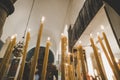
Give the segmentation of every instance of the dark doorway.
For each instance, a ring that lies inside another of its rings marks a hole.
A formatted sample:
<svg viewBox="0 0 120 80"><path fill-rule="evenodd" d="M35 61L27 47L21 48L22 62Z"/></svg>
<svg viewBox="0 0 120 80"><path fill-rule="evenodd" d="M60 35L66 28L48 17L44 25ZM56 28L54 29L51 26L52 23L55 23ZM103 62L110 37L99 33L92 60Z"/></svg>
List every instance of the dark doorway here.
<svg viewBox="0 0 120 80"><path fill-rule="evenodd" d="M50 49L49 51L48 63L47 67L46 80L53 80L53 76L55 76L57 80L58 80L58 71L55 65L53 65L54 61L54 55L52 51ZM38 63L36 69L37 67L37 71L35 73L35 80L41 80L41 75L43 63L45 51L45 47L40 47L39 52ZM28 53L26 59L26 63L25 67L24 72L23 80L28 80L30 71L30 65L32 57L34 53L35 47L31 49L28 51Z"/></svg>
<svg viewBox="0 0 120 80"><path fill-rule="evenodd" d="M45 47L40 47L39 52L39 60L38 58L39 63L42 63L44 58L45 51ZM35 47L29 50L27 55L26 60L28 63L30 61L34 53ZM49 54L48 63L54 63L54 55L52 51L50 50L49 49Z"/></svg>

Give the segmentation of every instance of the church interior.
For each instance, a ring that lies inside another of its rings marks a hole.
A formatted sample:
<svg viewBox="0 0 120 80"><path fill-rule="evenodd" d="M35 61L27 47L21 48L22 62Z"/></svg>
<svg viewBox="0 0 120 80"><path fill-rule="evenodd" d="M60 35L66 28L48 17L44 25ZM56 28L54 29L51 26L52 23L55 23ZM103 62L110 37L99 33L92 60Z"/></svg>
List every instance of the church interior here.
<svg viewBox="0 0 120 80"><path fill-rule="evenodd" d="M0 80L120 80L120 9L119 0L0 0Z"/></svg>

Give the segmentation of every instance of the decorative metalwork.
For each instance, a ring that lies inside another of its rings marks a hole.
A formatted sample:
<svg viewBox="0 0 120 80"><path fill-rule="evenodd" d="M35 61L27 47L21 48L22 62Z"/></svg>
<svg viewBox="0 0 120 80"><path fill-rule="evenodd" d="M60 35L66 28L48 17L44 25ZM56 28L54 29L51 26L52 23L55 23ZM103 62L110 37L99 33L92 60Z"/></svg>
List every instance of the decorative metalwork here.
<svg viewBox="0 0 120 80"><path fill-rule="evenodd" d="M21 57L23 50L24 45L24 41L20 41L19 43L15 45L13 52L14 56L17 57Z"/></svg>

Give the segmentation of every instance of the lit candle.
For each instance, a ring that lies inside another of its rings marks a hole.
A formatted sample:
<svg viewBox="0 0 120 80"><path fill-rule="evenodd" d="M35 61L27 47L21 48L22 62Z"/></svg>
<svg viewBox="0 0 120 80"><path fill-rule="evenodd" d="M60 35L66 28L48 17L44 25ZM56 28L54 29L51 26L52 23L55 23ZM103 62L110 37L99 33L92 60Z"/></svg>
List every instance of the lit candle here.
<svg viewBox="0 0 120 80"><path fill-rule="evenodd" d="M34 76L37 64L37 62L39 54L39 49L42 36L43 27L43 23L45 18L43 16L41 22L40 27L38 33L37 41L36 46L33 57L31 64L30 75L29 76L29 80L34 80Z"/></svg>
<svg viewBox="0 0 120 80"><path fill-rule="evenodd" d="M109 43L105 33L104 32L102 33L103 37L104 40L109 53L109 55L113 64L114 65L116 70L117 70L117 73L120 77L120 71L118 66L116 62L112 51ZM120 78L119 77L119 79L120 79Z"/></svg>
<svg viewBox="0 0 120 80"><path fill-rule="evenodd" d="M65 56L67 43L67 39L65 35L63 33L61 36L61 55L62 53L61 62L61 76L62 80L65 80L65 70L64 66L65 60Z"/></svg>
<svg viewBox="0 0 120 80"><path fill-rule="evenodd" d="M61 46L62 58L62 62L64 63L65 62L65 58L66 54L65 55L66 51L67 43L67 38L63 33L61 36Z"/></svg>
<svg viewBox="0 0 120 80"><path fill-rule="evenodd" d="M118 74L117 76L117 71L113 64L112 63L110 58L107 52L107 50L106 50L101 38L100 37L98 34L98 39L102 48L107 59L114 74L117 79L120 79L120 76Z"/></svg>
<svg viewBox="0 0 120 80"><path fill-rule="evenodd" d="M48 36L48 39L46 43L46 47L45 52L43 65L41 77L41 80L46 80L47 65L48 63L49 50L50 44L51 46L50 38Z"/></svg>
<svg viewBox="0 0 120 80"><path fill-rule="evenodd" d="M91 35L90 40L91 44L93 49L96 61L98 68L100 74L102 79L105 80L107 80L107 78L105 74L102 69L102 68L99 57L98 52L93 40L92 36Z"/></svg>
<svg viewBox="0 0 120 80"><path fill-rule="evenodd" d="M6 51L8 46L10 42L10 37L8 37L5 41L5 42L0 51L0 57L5 57L5 51Z"/></svg>
<svg viewBox="0 0 120 80"><path fill-rule="evenodd" d="M83 54L83 49L81 45L78 46L78 50L80 57L82 70L82 73L83 77L82 75L83 79L83 80L87 80L86 72L85 65L85 60Z"/></svg>
<svg viewBox="0 0 120 80"><path fill-rule="evenodd" d="M16 43L16 35L14 35L11 37L11 41L7 50L6 51L5 55L6 55L4 59L3 60L2 66L0 68L0 80L2 80L5 74L7 69L8 69L9 65L9 63L12 53L14 47Z"/></svg>
<svg viewBox="0 0 120 80"><path fill-rule="evenodd" d="M30 32L28 30L27 34L25 44L23 52L22 61L19 73L17 80L22 80L24 70L26 58L28 46L30 39Z"/></svg>
<svg viewBox="0 0 120 80"><path fill-rule="evenodd" d="M81 67L80 64L81 66L80 62L81 64L80 59L80 55L78 49L77 51L77 70L78 80L81 80ZM79 44L81 44L81 41L79 41ZM78 46L79 46L79 45L78 44Z"/></svg>
<svg viewBox="0 0 120 80"><path fill-rule="evenodd" d="M2 54L4 54L2 61L0 64L0 70L1 72L1 68L7 55L6 53L8 49L11 42L11 38L9 36L6 40L6 42L3 46L0 52L0 56Z"/></svg>

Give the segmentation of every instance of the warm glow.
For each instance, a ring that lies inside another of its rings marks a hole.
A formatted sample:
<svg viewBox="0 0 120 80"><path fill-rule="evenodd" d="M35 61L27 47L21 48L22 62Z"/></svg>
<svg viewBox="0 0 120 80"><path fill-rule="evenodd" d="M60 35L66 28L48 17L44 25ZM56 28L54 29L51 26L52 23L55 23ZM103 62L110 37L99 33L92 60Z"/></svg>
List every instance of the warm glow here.
<svg viewBox="0 0 120 80"><path fill-rule="evenodd" d="M61 36L64 36L63 32L62 34L61 32Z"/></svg>
<svg viewBox="0 0 120 80"><path fill-rule="evenodd" d="M115 59L115 60L118 64L119 60L116 58Z"/></svg>
<svg viewBox="0 0 120 80"><path fill-rule="evenodd" d="M42 16L41 22L44 23L45 19L45 18L46 17Z"/></svg>
<svg viewBox="0 0 120 80"><path fill-rule="evenodd" d="M32 31L30 30L32 29L28 28L28 32Z"/></svg>
<svg viewBox="0 0 120 80"><path fill-rule="evenodd" d="M100 49L99 51L98 49L98 53L101 53Z"/></svg>
<svg viewBox="0 0 120 80"><path fill-rule="evenodd" d="M105 29L103 25L100 26L103 31Z"/></svg>
<svg viewBox="0 0 120 80"><path fill-rule="evenodd" d="M72 53L69 52L66 54L70 55Z"/></svg>
<svg viewBox="0 0 120 80"><path fill-rule="evenodd" d="M97 32L97 36L101 35L99 34L101 33Z"/></svg>
<svg viewBox="0 0 120 80"><path fill-rule="evenodd" d="M82 43L80 39L78 42L78 44L81 44Z"/></svg>
<svg viewBox="0 0 120 80"><path fill-rule="evenodd" d="M18 34L15 34L11 36L11 39L15 38L17 35Z"/></svg>
<svg viewBox="0 0 120 80"><path fill-rule="evenodd" d="M94 34L90 33L90 37L93 37L93 35Z"/></svg>
<svg viewBox="0 0 120 80"><path fill-rule="evenodd" d="M64 64L67 66L70 64L66 63Z"/></svg>
<svg viewBox="0 0 120 80"><path fill-rule="evenodd" d="M50 37L48 37L47 40L50 41Z"/></svg>

